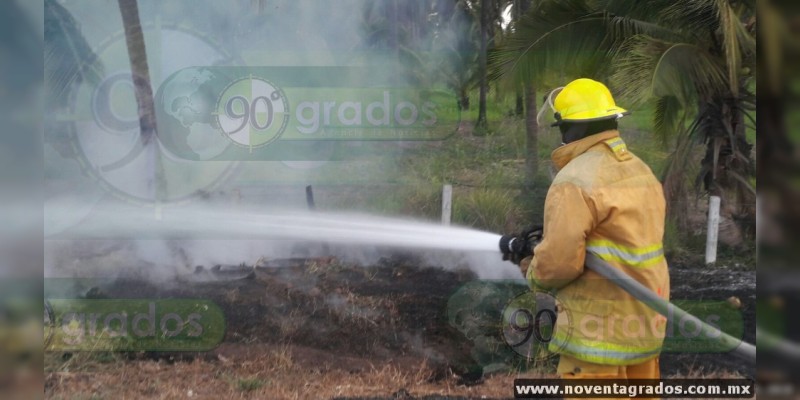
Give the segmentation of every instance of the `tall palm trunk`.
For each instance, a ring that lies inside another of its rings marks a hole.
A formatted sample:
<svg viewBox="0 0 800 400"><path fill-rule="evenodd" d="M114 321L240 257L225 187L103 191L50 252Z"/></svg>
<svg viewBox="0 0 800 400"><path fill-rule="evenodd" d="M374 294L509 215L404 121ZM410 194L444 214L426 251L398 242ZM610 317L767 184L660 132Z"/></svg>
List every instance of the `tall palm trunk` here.
<svg viewBox="0 0 800 400"><path fill-rule="evenodd" d="M725 209L731 218L737 221L737 225L747 233L754 233L755 209L755 192L748 181L749 177L755 175L751 158L752 145L747 142L744 111L737 106L735 100L718 98L701 105L707 116L707 121L703 121L703 137L707 139L705 155L702 161L704 188L711 195L717 195L730 200ZM734 196L725 196L726 192Z"/></svg>
<svg viewBox="0 0 800 400"><path fill-rule="evenodd" d="M476 132L485 132L488 128L488 123L486 111L486 101L488 89L487 66L488 36L490 6L491 0L481 0L480 19L480 31L481 37L480 41L479 62L479 72L480 76L479 93L479 111L478 118L476 122Z"/></svg>
<svg viewBox="0 0 800 400"><path fill-rule="evenodd" d="M470 107L470 101L469 92L467 87L463 87L459 89L458 100L458 107L460 111L468 111Z"/></svg>
<svg viewBox="0 0 800 400"><path fill-rule="evenodd" d="M157 133L157 128L154 99L152 90L143 31L140 20L137 0L117 0L120 9L125 35L139 117L141 144L151 153L147 153L147 174L153 176L153 183L154 199L156 203L161 201L165 192L164 172L157 141L155 137Z"/></svg>
<svg viewBox="0 0 800 400"><path fill-rule="evenodd" d="M525 110L526 146L525 181L526 187L533 187L538 171L539 158L538 157L538 132L537 109L536 101L537 93L535 86L529 82L525 82L524 86Z"/></svg>
<svg viewBox="0 0 800 400"><path fill-rule="evenodd" d="M514 115L517 116L521 116L523 115L525 110L524 107L525 102L524 101L524 96L521 88L518 88L515 95L515 104Z"/></svg>
<svg viewBox="0 0 800 400"><path fill-rule="evenodd" d="M132 76L138 109L142 141L146 144L156 132L155 108L143 33L140 21L137 0L118 0L124 29Z"/></svg>
<svg viewBox="0 0 800 400"><path fill-rule="evenodd" d="M525 104L524 99L524 89L518 86L515 95L515 106L514 115L519 116L523 115L525 110L524 107ZM529 2L525 0L514 0L512 7L512 19L517 23L524 12L524 10L520 9L524 6L527 10L527 4L522 4Z"/></svg>
<svg viewBox="0 0 800 400"><path fill-rule="evenodd" d="M536 103L537 99L537 93L536 88L532 81L528 78L523 81L525 113L526 143L525 186L531 188L534 186L538 169L538 134L537 107ZM519 10L516 17L518 19L527 12L531 5L531 0L518 0Z"/></svg>

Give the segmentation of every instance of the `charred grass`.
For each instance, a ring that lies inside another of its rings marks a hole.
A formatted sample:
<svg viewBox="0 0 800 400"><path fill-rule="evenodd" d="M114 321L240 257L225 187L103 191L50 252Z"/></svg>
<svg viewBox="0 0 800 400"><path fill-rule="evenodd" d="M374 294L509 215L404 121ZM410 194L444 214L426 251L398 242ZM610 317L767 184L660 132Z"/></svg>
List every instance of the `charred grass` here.
<svg viewBox="0 0 800 400"><path fill-rule="evenodd" d="M509 398L514 377L553 376L552 365L539 365L483 374L473 357L474 343L447 321L448 301L458 289L477 278L469 271L448 271L428 265L410 255L388 257L372 267L347 266L334 259L294 260L276 267L268 261L262 266L228 276L219 272L213 280L194 281L190 278L165 286L142 281L120 280L91 293L114 298L201 298L211 300L223 309L227 327L224 340L215 350L200 353L138 352L98 352L46 353L45 362L45 396L56 399L156 398L309 399L349 398ZM742 286L708 288L708 275L698 274L694 268L673 267L673 298L697 296L722 299L735 294L744 302L745 324L755 323L749 318L755 290L747 286L749 271L726 270L724 280L742 281ZM662 355L663 376L731 377L752 375L735 358L724 354Z"/></svg>

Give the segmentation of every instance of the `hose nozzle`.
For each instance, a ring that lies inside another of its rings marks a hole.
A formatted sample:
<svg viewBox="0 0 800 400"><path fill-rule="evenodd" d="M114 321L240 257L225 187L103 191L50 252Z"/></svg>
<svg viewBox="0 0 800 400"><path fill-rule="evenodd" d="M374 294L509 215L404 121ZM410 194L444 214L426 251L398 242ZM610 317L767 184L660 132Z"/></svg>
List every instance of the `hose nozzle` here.
<svg viewBox="0 0 800 400"><path fill-rule="evenodd" d="M511 247L516 237L511 235L502 235L499 241L499 248L502 254L513 252L513 248Z"/></svg>

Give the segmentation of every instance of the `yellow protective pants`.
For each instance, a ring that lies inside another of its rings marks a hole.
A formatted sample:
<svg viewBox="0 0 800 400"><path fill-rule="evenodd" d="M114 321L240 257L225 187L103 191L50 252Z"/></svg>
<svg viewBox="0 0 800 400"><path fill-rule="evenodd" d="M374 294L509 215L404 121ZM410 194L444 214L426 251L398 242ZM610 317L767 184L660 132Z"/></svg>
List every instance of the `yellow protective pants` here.
<svg viewBox="0 0 800 400"><path fill-rule="evenodd" d="M658 357L639 364L623 366L607 365L596 364L587 362L562 354L557 369L559 376L563 379L660 379L660 370Z"/></svg>

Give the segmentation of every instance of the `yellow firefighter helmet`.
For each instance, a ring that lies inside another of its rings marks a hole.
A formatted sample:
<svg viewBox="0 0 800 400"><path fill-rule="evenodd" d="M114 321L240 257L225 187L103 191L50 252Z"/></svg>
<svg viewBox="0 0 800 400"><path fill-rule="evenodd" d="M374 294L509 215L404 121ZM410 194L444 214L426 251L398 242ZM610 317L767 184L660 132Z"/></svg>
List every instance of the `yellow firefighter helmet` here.
<svg viewBox="0 0 800 400"><path fill-rule="evenodd" d="M556 96L553 103L556 121L555 126L563 122L587 122L615 118L619 118L630 113L626 110L617 106L608 88L600 82L585 78L581 78L573 81L566 85Z"/></svg>

